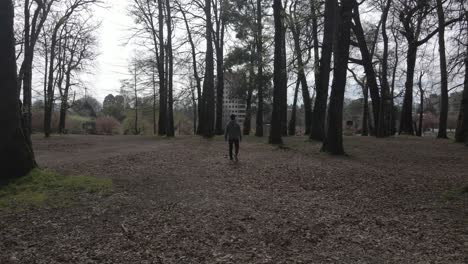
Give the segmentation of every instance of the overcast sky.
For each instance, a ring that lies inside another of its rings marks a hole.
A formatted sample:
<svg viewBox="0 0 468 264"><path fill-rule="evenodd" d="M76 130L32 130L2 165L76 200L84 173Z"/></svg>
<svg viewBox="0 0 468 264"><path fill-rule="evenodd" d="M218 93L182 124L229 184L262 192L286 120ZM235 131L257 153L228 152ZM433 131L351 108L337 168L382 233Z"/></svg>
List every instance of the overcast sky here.
<svg viewBox="0 0 468 264"><path fill-rule="evenodd" d="M101 102L107 94L111 93L116 94L120 88L120 80L126 78L128 73L128 61L133 51L132 45L126 45L129 36L131 35L129 30L133 23L132 19L127 15L127 8L128 0L104 0L109 8L96 8L96 18L102 20L102 24L99 35L99 49L100 53L95 64L94 75L90 77L87 85L89 88L88 93L94 96Z"/></svg>

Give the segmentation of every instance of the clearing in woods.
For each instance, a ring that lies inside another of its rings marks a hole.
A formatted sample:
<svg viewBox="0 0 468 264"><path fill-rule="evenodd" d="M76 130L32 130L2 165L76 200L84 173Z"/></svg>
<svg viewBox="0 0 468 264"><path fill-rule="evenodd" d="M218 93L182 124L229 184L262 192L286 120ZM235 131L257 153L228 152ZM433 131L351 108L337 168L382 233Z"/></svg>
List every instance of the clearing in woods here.
<svg viewBox="0 0 468 264"><path fill-rule="evenodd" d="M280 148L265 144L266 139L247 138L241 144L240 163L228 162L226 143L219 138L208 140L196 137L182 137L170 140L135 136L56 136L47 140L38 136L33 139L39 165L69 175L86 175L113 179L113 192L106 196L84 195L75 206L60 208L39 208L18 212L0 212L0 263L294 263L383 263L462 263L466 261L467 221L467 195L457 191L467 185L468 150L465 146L434 139L404 138L379 139L360 137L345 137L346 150L350 156L345 158L332 157L319 152L320 144L307 142L305 137L286 138L286 147Z"/></svg>

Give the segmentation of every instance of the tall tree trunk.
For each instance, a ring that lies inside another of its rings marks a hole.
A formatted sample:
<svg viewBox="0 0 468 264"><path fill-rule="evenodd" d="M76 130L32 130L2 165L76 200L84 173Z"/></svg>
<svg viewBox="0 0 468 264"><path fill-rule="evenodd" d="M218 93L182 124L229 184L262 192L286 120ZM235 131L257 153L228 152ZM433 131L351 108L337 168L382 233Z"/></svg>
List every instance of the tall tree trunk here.
<svg viewBox="0 0 468 264"><path fill-rule="evenodd" d="M164 0L158 0L158 16L159 30L158 34L159 50L158 70L159 80L159 109L158 132L159 136L166 135L167 131L167 94L165 72L165 58L164 35L164 14L163 10Z"/></svg>
<svg viewBox="0 0 468 264"><path fill-rule="evenodd" d="M312 114L310 139L313 140L323 141L325 137L325 121L327 104L329 83L331 64L331 59L333 48L333 39L335 28L336 18L337 0L328 0L325 4L325 11L324 34L322 45L319 74L318 85L316 88L316 97Z"/></svg>
<svg viewBox="0 0 468 264"><path fill-rule="evenodd" d="M281 0L274 0L273 5L275 34L274 35L274 73L273 80L274 84L273 99L273 106L269 139L269 144L282 144L282 109L283 107L282 102L284 99L284 92L287 88L284 81L286 78L286 64L284 54L283 52L284 36L283 10Z"/></svg>
<svg viewBox="0 0 468 264"><path fill-rule="evenodd" d="M306 77L304 68L304 64L302 56L302 51L300 43L300 27L299 23L294 16L294 21L290 25L291 32L293 36L294 42L294 48L296 55L297 59L298 73L298 81L300 82L302 90L302 96L304 105L305 119L305 134L308 135L310 134L311 120L312 109L312 105L309 91Z"/></svg>
<svg viewBox="0 0 468 264"><path fill-rule="evenodd" d="M62 24L57 24L54 28L51 39L50 52L48 76L48 84L46 94L45 108L44 117L44 131L45 137L50 137L51 131L51 124L53 111L54 99L54 71L56 55L57 37L58 31Z"/></svg>
<svg viewBox="0 0 468 264"><path fill-rule="evenodd" d="M439 121L439 129L438 133L437 138L441 138L445 139L449 137L447 137L447 130L448 110L449 106L448 89L448 81L447 64L445 48L445 18L442 0L437 0L437 4L438 24L439 25L438 34L440 66L441 86L441 103Z"/></svg>
<svg viewBox="0 0 468 264"><path fill-rule="evenodd" d="M55 60L57 55L56 50L58 38L58 33L61 27L63 31L63 25L65 25L76 9L91 2L87 1L82 1L73 5L67 10L63 16L59 18L54 27L51 38L50 53L50 58L48 74L47 89L45 99L44 124L44 131L45 137L49 137L51 133L51 125L53 110L55 92L54 90L55 86L54 77ZM60 57L60 51L59 54Z"/></svg>
<svg viewBox="0 0 468 264"><path fill-rule="evenodd" d="M135 63L134 76L134 86L135 104L135 115L134 130L135 135L138 135L140 131L139 132L138 123L138 102L137 85L137 66Z"/></svg>
<svg viewBox="0 0 468 264"><path fill-rule="evenodd" d="M256 126L256 130L255 135L258 137L263 137L264 132L263 131L263 71L263 42L262 44L263 38L262 34L263 29L262 20L262 0L257 0L257 12L256 16L257 24L257 40L256 44L257 54L257 65L258 69L257 76L257 93L258 101L257 105Z"/></svg>
<svg viewBox="0 0 468 264"><path fill-rule="evenodd" d="M71 75L70 68L68 68L66 73L65 79L66 77L65 84L65 88L61 97L60 113L59 122L59 127L58 132L63 135L66 131L65 132L66 122L66 116L68 109L69 91L71 84L70 85L71 79Z"/></svg>
<svg viewBox="0 0 468 264"><path fill-rule="evenodd" d="M390 94L390 89L388 79L388 38L386 24L387 26L387 20L388 14L393 0L387 0L387 2L382 15L382 27L383 47L382 69L381 92L381 98L378 122L376 132L376 137L387 137L391 135L391 123L392 117L393 105L392 101L393 95Z"/></svg>
<svg viewBox="0 0 468 264"><path fill-rule="evenodd" d="M362 127L362 131L361 135L364 136L368 136L369 134L368 124L369 120L369 115L368 88L366 84L362 86L363 92L363 99L364 97L363 104L363 112Z"/></svg>
<svg viewBox="0 0 468 264"><path fill-rule="evenodd" d="M224 135L223 119L224 87L224 39L225 29L224 6L223 0L220 0L220 6L216 8L216 30L215 34L216 36L215 43L217 62L217 72L216 95L216 108L215 133L218 135Z"/></svg>
<svg viewBox="0 0 468 264"><path fill-rule="evenodd" d="M288 80L287 79L287 71L286 67L287 61L286 62L287 57L286 46L286 38L285 11L283 7L281 10L281 17L283 25L283 30L281 31L282 37L281 35L282 42L281 46L282 50L282 59L284 62L285 75L283 76L285 77L280 80L283 82L282 87L285 87L285 89L282 89L281 104L281 130L282 136L288 136L288 105L287 100L288 96L287 85Z"/></svg>
<svg viewBox="0 0 468 264"><path fill-rule="evenodd" d="M32 131L32 115L31 111L32 105L32 73L34 56L35 46L40 33L47 18L53 2L44 3L36 1L37 6L30 22L30 13L31 5L29 0L26 0L24 4L24 23L25 21L24 30L24 59L21 66L18 84L18 91L20 91L22 85L23 91L23 114L24 132L27 138L28 143L32 149L31 135Z"/></svg>
<svg viewBox="0 0 468 264"><path fill-rule="evenodd" d="M320 67L319 47L318 32L318 18L317 1L315 0L311 0L312 26L312 34L314 45L314 71L315 83L315 87L319 86ZM310 127L309 129L309 134L310 132ZM312 120L312 115L311 118ZM307 127L306 130L307 132Z"/></svg>
<svg viewBox="0 0 468 264"><path fill-rule="evenodd" d="M203 85L203 126L204 124L203 135L205 137L213 137L215 133L214 128L215 110L214 87L214 56L212 33L211 0L205 0L206 36L206 61L205 59L206 66L205 73L205 77Z"/></svg>
<svg viewBox="0 0 468 264"><path fill-rule="evenodd" d="M408 48L407 55L407 66L406 75L405 90L402 110L401 114L400 123L399 134L403 134L414 135L412 112L413 108L413 87L414 75L417 53L417 46L410 44ZM412 41L408 41L408 43L412 43Z"/></svg>
<svg viewBox="0 0 468 264"><path fill-rule="evenodd" d="M289 135L293 136L296 135L296 124L297 106L298 92L300 84L299 78L298 78L295 89L294 93L294 97L292 110L291 117L289 123Z"/></svg>
<svg viewBox="0 0 468 264"><path fill-rule="evenodd" d="M197 101L195 97L195 92L193 88L193 85L191 77L190 80L191 94L192 98L193 114L193 131L194 135L197 134L197 128L198 112Z"/></svg>
<svg viewBox="0 0 468 264"><path fill-rule="evenodd" d="M419 117L418 128L417 126L416 136L422 137L423 131L423 127L422 129L423 124L424 112L424 90L422 84L422 79L423 75L422 72L419 78L418 85L420 96L420 102Z"/></svg>
<svg viewBox="0 0 468 264"><path fill-rule="evenodd" d="M394 54L395 52L395 60L392 71L392 78L390 96L391 94L391 104L392 108L391 123L391 133L392 137L397 131L397 127L396 122L397 118L397 114L394 107L395 106L394 97L396 78L396 73L398 68L399 58L398 52L399 50L399 44L397 39L397 35L394 29L393 30L393 25L394 23L392 21L392 34L394 39L395 47Z"/></svg>
<svg viewBox="0 0 468 264"><path fill-rule="evenodd" d="M356 1L355 2L353 20L354 21L353 30L359 45L359 48L361 53L362 61L365 71L367 79L366 83L369 88L371 100L372 100L372 109L374 117L375 128L378 123L379 112L380 106L380 101L379 88L377 82L376 74L373 66L372 59L372 55L368 48L363 29L361 24L359 12L359 7Z"/></svg>
<svg viewBox="0 0 468 264"><path fill-rule="evenodd" d="M457 125L455 137L456 142L465 142L468 146L468 45L466 45L465 62L465 72L464 85L463 96L460 105L459 115ZM465 18L468 23L468 12L465 12Z"/></svg>
<svg viewBox="0 0 468 264"><path fill-rule="evenodd" d="M255 79L254 73L253 56L252 54L251 57L251 64L249 67L248 89L248 91L246 102L246 110L243 128L243 133L244 135L248 135L250 134L251 126L251 110L253 91L255 87L254 77ZM253 54L253 50L252 53Z"/></svg>
<svg viewBox="0 0 468 264"><path fill-rule="evenodd" d="M31 142L30 137L32 128L31 123L31 119L32 115L31 111L32 101L32 71L33 55L34 49L31 45L31 36L30 13L30 8L31 8L29 0L25 0L24 3L24 55L24 61L22 65L21 64L20 75L18 84L19 88L23 82L23 95L22 116L24 124L23 131L28 139L28 143Z"/></svg>
<svg viewBox="0 0 468 264"><path fill-rule="evenodd" d="M13 4L11 0L0 1L0 98L0 110L2 114L0 121L2 125L0 132L0 155L2 158L0 161L0 169L1 173L0 182L5 182L9 179L25 175L36 166L33 151L28 142L22 129L18 87L17 86L17 80L14 31L13 29L14 13Z"/></svg>
<svg viewBox="0 0 468 264"><path fill-rule="evenodd" d="M166 7L167 13L166 11L167 19L166 17L167 25L167 46L168 68L167 92L168 100L168 105L167 118L168 124L166 133L168 137L174 137L175 135L173 109L173 78L174 68L172 40L172 20L171 11L170 0L166 0Z"/></svg>
<svg viewBox="0 0 468 264"><path fill-rule="evenodd" d="M183 17L184 23L186 27L188 39L191 49L192 64L194 79L195 79L197 95L198 105L197 110L197 114L199 122L201 121L202 109L203 104L202 103L202 90L201 79L198 72L197 67L198 69L197 62L195 44L193 40L188 20L187 21L186 13L183 9L179 3L179 8L181 12ZM201 134L202 126L200 122L198 125L196 121L194 125L198 127L197 128L196 130L196 134Z"/></svg>
<svg viewBox="0 0 468 264"><path fill-rule="evenodd" d="M322 150L331 154L338 155L344 155L343 139L343 135L342 131L343 127L343 106L347 72L347 68L349 57L350 34L351 28L351 24L354 2L353 0L342 0L339 12L334 49L334 66L333 81L328 112L327 133L323 145Z"/></svg>
<svg viewBox="0 0 468 264"><path fill-rule="evenodd" d="M156 73L155 65L154 61L151 62L152 70L152 80L153 98L153 135L155 135L157 134L157 130L156 111L156 81L155 77Z"/></svg>

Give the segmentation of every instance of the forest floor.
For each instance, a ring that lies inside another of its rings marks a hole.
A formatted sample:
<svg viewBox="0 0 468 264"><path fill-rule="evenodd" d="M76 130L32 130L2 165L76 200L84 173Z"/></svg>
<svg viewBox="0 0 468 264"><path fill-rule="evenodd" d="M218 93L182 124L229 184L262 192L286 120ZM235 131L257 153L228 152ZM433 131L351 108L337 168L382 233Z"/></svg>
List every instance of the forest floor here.
<svg viewBox="0 0 468 264"><path fill-rule="evenodd" d="M333 157L320 152L320 144L307 141L305 137L286 138L286 146L280 148L265 144L265 139L247 138L241 145L240 161L235 163L228 161L225 143L219 138L208 140L196 137L181 137L169 140L160 138L131 136L54 136L47 140L35 135L34 144L38 163L43 167L69 175L85 175L113 179L113 192L106 196L84 195L76 205L59 208L38 208L15 212L0 211L0 263L468 263L468 196L457 191L468 185L468 148L445 140L400 137L385 139L346 137L344 142L349 157Z"/></svg>

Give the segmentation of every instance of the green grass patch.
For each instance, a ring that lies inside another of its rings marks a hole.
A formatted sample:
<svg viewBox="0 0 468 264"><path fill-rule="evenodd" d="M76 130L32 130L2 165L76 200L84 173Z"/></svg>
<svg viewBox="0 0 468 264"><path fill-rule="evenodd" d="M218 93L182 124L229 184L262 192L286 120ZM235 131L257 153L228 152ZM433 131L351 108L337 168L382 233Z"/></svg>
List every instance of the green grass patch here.
<svg viewBox="0 0 468 264"><path fill-rule="evenodd" d="M93 177L81 176L64 176L51 171L35 169L31 173L24 177L12 181L7 185L0 187L0 210L19 210L43 206L56 207L68 206L73 204L77 201L80 194L97 194L104 195L110 193L112 186L112 181L108 179L98 179Z"/></svg>
<svg viewBox="0 0 468 264"><path fill-rule="evenodd" d="M468 197L468 185L461 188L454 189L446 191L442 194L442 199L450 201L462 199L464 196L467 197Z"/></svg>

